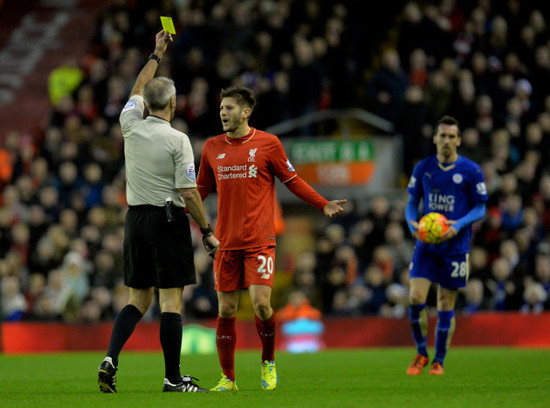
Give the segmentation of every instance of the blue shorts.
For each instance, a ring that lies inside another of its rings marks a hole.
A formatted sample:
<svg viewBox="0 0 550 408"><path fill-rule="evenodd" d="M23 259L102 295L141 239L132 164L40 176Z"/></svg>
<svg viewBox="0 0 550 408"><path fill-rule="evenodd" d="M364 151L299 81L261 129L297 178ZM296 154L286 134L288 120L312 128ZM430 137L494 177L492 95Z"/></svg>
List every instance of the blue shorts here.
<svg viewBox="0 0 550 408"><path fill-rule="evenodd" d="M453 255L438 255L424 248L416 245L409 268L410 278L424 278L437 283L444 288L454 290L466 286L469 275L469 254Z"/></svg>

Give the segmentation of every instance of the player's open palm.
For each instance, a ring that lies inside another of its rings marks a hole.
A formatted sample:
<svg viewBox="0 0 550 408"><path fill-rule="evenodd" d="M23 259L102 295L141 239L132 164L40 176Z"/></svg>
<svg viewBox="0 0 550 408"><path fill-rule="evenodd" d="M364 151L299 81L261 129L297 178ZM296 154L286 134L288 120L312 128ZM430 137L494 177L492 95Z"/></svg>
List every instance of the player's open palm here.
<svg viewBox="0 0 550 408"><path fill-rule="evenodd" d="M327 217L331 218L339 214L344 211L342 205L346 203L348 201L345 199L341 200L337 200L329 201L324 208L324 213Z"/></svg>

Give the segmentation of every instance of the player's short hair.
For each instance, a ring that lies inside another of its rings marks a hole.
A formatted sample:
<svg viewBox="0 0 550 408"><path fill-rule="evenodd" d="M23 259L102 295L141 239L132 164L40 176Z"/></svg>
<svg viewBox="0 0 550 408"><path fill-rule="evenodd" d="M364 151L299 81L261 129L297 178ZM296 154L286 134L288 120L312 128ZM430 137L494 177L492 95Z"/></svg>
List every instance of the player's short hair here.
<svg viewBox="0 0 550 408"><path fill-rule="evenodd" d="M155 111L164 110L169 103L171 98L176 95L176 89L173 80L165 77L157 77L150 80L145 86L143 92L143 96L145 103L150 111Z"/></svg>
<svg viewBox="0 0 550 408"><path fill-rule="evenodd" d="M450 126L454 125L457 127L458 131L458 135L460 136L460 126L458 120L451 116L447 115L445 115L437 121L435 125L435 129L437 129L441 124Z"/></svg>
<svg viewBox="0 0 550 408"><path fill-rule="evenodd" d="M239 87L233 86L221 90L220 95L220 101L225 98L230 97L234 98L239 105L247 107L253 110L256 104L256 99L254 93L251 89L244 87Z"/></svg>

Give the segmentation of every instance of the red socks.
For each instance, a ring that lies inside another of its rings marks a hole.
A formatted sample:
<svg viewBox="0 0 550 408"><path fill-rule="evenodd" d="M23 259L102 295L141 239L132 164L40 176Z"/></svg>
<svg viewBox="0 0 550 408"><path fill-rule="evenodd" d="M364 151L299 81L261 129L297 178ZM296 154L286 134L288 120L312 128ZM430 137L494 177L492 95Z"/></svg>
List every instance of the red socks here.
<svg viewBox="0 0 550 408"><path fill-rule="evenodd" d="M226 318L222 318L218 316L217 320L216 335L216 343L220 364L223 372L231 381L235 381L235 370L234 362L236 343L235 317Z"/></svg>
<svg viewBox="0 0 550 408"><path fill-rule="evenodd" d="M223 373L230 381L235 381L235 366L234 362L236 343L235 317L227 318L222 318L218 316L216 330L216 344L220 363ZM262 361L274 361L276 322L275 312L267 321L260 320L256 315L255 318L256 327L262 343Z"/></svg>
<svg viewBox="0 0 550 408"><path fill-rule="evenodd" d="M275 338L276 326L276 321L275 312L273 312L272 316L268 319L264 321L260 320L255 314L255 319L256 327L262 343L262 362L267 361L274 361Z"/></svg>

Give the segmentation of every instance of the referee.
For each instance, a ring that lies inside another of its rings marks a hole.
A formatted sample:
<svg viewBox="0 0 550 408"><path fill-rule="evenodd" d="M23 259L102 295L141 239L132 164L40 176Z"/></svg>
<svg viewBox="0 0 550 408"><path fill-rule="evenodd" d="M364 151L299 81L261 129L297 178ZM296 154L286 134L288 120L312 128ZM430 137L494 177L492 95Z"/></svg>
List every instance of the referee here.
<svg viewBox="0 0 550 408"><path fill-rule="evenodd" d="M162 77L152 79L172 37L168 32L161 31L156 36L155 50L138 76L129 99L121 113L120 120L124 144L127 183L126 194L129 209L126 217L123 249L125 283L129 288L129 301L117 316L113 327L108 352L98 370L98 382L100 390L105 393L116 393L116 375L119 354L139 321L152 302L155 287L159 287L160 319L160 340L164 355L165 367L163 392L208 392L195 383L195 377L180 375L180 361L182 334L182 292L185 285L196 283L193 248L186 208L201 229L205 248L213 258L220 244L209 226L195 181L194 156L188 136L172 128L170 122L174 116L176 104L176 89L172 80ZM149 111L149 117L143 119L145 105Z"/></svg>

